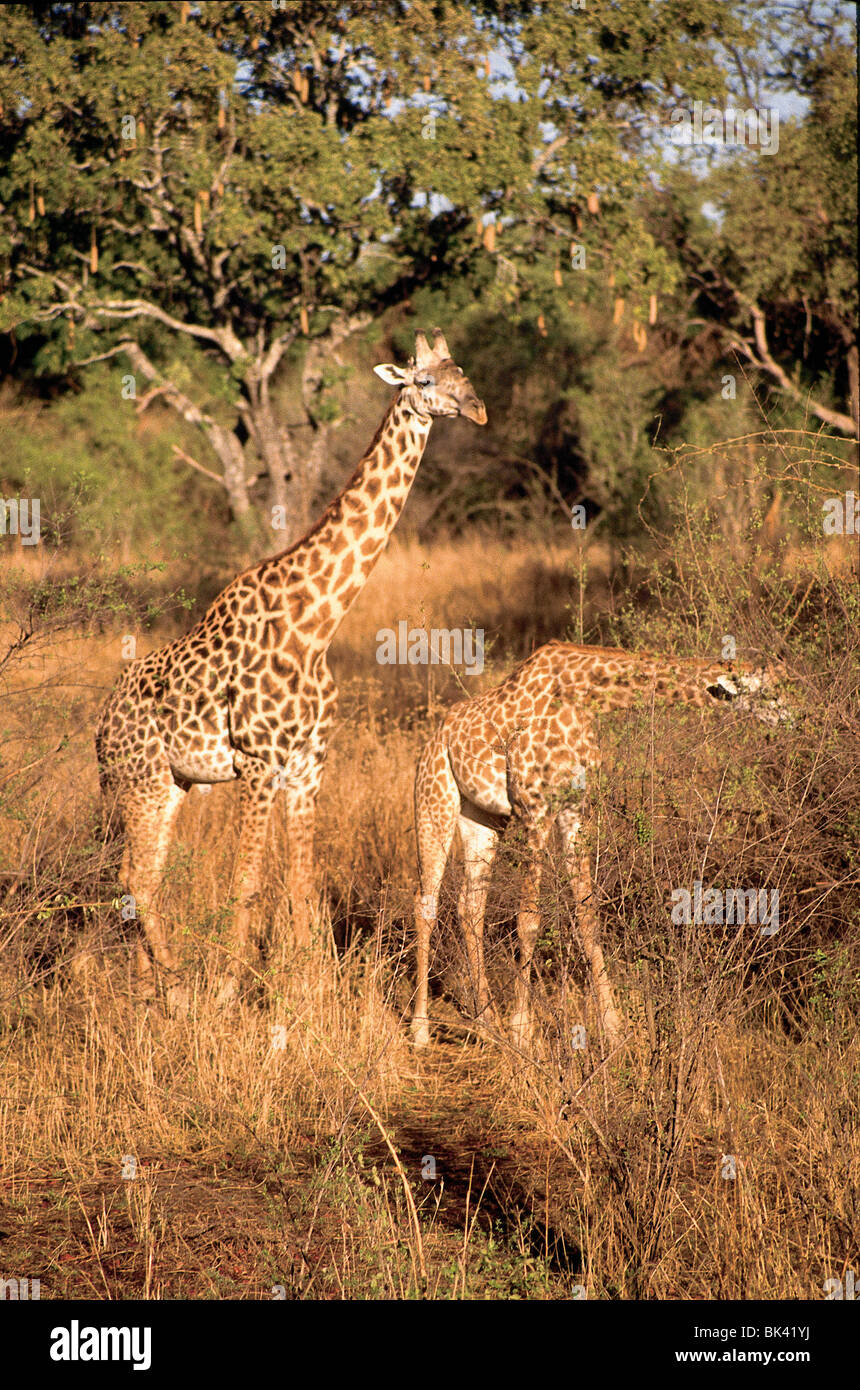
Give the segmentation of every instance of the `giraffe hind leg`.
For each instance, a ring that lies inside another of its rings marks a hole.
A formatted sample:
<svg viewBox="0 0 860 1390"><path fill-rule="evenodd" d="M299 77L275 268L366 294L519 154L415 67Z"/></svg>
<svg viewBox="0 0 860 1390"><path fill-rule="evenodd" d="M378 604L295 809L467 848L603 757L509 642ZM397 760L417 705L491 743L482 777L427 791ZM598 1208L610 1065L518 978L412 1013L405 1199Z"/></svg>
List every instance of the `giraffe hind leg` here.
<svg viewBox="0 0 860 1390"><path fill-rule="evenodd" d="M461 929L464 935L474 1016L481 1021L498 1024L490 993L484 954L484 925L486 902L499 835L496 829L463 813L458 820L463 853L463 867L464 877L458 905Z"/></svg>
<svg viewBox="0 0 860 1390"><path fill-rule="evenodd" d="M421 1049L429 1044L429 954L431 937L438 917L438 896L456 829L460 805L460 796L442 739L437 734L427 745L419 761L414 784L414 796L419 882L414 908L416 948L416 987L410 1031L414 1045Z"/></svg>

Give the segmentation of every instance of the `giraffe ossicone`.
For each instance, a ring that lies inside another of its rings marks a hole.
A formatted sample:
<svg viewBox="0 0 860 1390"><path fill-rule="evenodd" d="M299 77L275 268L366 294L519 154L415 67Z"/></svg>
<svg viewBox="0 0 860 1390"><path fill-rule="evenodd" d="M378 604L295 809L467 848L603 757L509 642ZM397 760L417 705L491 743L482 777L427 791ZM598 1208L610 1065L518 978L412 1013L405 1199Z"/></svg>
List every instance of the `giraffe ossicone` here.
<svg viewBox="0 0 860 1390"><path fill-rule="evenodd" d="M309 944L313 891L313 831L316 802L338 693L325 656L338 627L365 584L402 511L424 451L434 417L462 416L482 426L487 410L460 367L452 361L442 330L436 329L431 347L423 333L416 335L415 357L403 368L387 363L374 370L399 391L351 479L305 536L281 554L255 564L232 581L188 634L127 665L103 708L96 736L101 786L124 831L123 886L136 900L144 929L136 947L139 971L149 976L154 965L176 992L176 956L157 900L174 822L190 786L240 780L241 826L232 887L236 908L227 952L227 973L236 983L253 968L260 946L259 893L266 829L277 792L286 796L290 858L287 879L294 936L299 947Z"/></svg>
<svg viewBox="0 0 860 1390"><path fill-rule="evenodd" d="M494 689L453 706L423 750L416 771L414 792L419 878L415 904L417 980L411 1030L415 1046L425 1047L430 1039L428 1007L430 939L437 917L438 894L455 835L459 831L463 852L463 880L457 912L465 942L473 1011L478 1019L495 1019L484 960L484 914L493 863L501 834L512 820L520 825L526 853L520 886L517 920L519 958L511 1023L516 1042L525 1043L531 1032L530 995L531 963L538 934L542 852L555 825L577 904L577 929L588 966L596 1015L610 1047L622 1040L623 1026L600 942L589 856L578 837L587 814L589 777L601 764L593 717L596 712L630 707L639 699L718 707L726 701L772 725L790 716L776 689L781 666L754 669L743 663L664 659L640 653L554 641L542 646Z"/></svg>

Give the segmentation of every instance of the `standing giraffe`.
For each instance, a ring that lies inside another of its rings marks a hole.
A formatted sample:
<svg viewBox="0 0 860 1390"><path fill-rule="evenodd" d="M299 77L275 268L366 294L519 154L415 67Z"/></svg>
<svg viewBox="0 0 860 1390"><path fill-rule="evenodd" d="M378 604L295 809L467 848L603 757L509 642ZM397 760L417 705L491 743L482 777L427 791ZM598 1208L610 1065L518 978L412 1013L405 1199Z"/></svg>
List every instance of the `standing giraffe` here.
<svg viewBox="0 0 860 1390"><path fill-rule="evenodd" d="M423 454L434 417L462 415L483 426L487 413L466 376L452 361L442 330L436 329L432 349L422 333L417 334L415 356L404 369L387 363L373 368L383 381L400 389L349 483L305 536L286 551L241 573L215 600L198 624L185 636L127 666L104 707L96 737L102 792L114 798L125 837L122 879L142 916L145 938L138 937L137 968L147 975L152 969L145 942L158 969L171 976L176 966L163 917L155 901L176 816L190 786L240 779L241 829L232 886L236 902L228 996L257 949L251 938L267 824L278 788L286 791L290 853L288 885L296 943L308 944L313 865L312 842L316 800L338 693L325 656L341 622L365 584L401 513ZM167 992L180 1005L184 993L174 982Z"/></svg>
<svg viewBox="0 0 860 1390"><path fill-rule="evenodd" d="M779 668L753 670L745 664L664 659L620 650L551 641L518 666L503 683L483 695L454 705L423 751L416 772L414 793L420 888L416 896L417 986L411 1029L416 1047L429 1043L428 1000L429 942L438 912L438 893L455 833L459 827L464 863L458 914L465 941L476 1016L495 1021L483 955L484 912L492 866L500 835L511 819L521 824L527 857L520 887L517 922L520 951L511 1024L515 1039L523 1042L530 1033L529 992L531 962L538 932L541 853L555 823L577 899L577 923L592 982L599 1017L610 1045L620 1040L621 1024L599 941L589 858L576 844L583 817L587 774L601 765L593 724L592 713L622 708L654 698L704 707L726 700L772 724L785 717L784 705L775 696L774 674Z"/></svg>

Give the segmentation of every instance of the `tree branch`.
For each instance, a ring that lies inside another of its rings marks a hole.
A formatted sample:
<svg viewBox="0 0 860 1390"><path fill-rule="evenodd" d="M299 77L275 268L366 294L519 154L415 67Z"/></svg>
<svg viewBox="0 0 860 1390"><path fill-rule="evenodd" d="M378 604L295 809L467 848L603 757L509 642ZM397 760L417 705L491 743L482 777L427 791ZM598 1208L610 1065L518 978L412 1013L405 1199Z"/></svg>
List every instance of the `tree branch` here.
<svg viewBox="0 0 860 1390"><path fill-rule="evenodd" d="M141 317L147 317L161 323L173 331L215 344L232 362L240 361L248 355L245 347L229 325L218 328L208 328L202 325L179 320L152 302L141 299L129 299L81 300L84 286L72 284L58 275L49 273L24 262L20 268L33 279L48 280L68 297L64 302L49 306L31 316L35 320L49 321L66 311L77 312L91 318L115 321L127 321Z"/></svg>
<svg viewBox="0 0 860 1390"><path fill-rule="evenodd" d="M144 300L104 300L81 306L85 311L107 319L126 321L139 317L148 317L160 322L173 331L183 333L205 341L213 342L234 362L247 356L246 349L230 327L211 329L203 326L178 320L155 304Z"/></svg>
<svg viewBox="0 0 860 1390"><path fill-rule="evenodd" d="M752 320L754 343L732 330L722 330L728 337L728 347L744 356L757 369L773 377L779 388L793 400L802 405L820 420L852 438L857 438L860 430L856 421L849 415L826 406L815 400L796 385L772 355L768 344L765 314L758 303L740 289L711 263L702 266L746 311Z"/></svg>
<svg viewBox="0 0 860 1390"><path fill-rule="evenodd" d="M174 444L172 448L175 455L190 466L214 481L222 487L227 487L223 477L218 475L201 464L179 446Z"/></svg>
<svg viewBox="0 0 860 1390"><path fill-rule="evenodd" d="M207 430L218 428L215 421L199 407L173 383L163 378L154 365L134 340L124 340L116 349L125 351L130 358L133 368L139 371L151 382L157 386L166 399L183 417L187 422Z"/></svg>
<svg viewBox="0 0 860 1390"><path fill-rule="evenodd" d="M780 389L798 403L803 405L825 423L852 437L857 437L857 426L850 416L817 402L809 395L796 386L770 352L766 332L766 321L764 313L756 302L734 289L735 296L745 305L752 318L755 342L755 351L746 340L738 336L732 338L729 345L732 349L741 353L758 369L767 372L776 380Z"/></svg>
<svg viewBox="0 0 860 1390"><path fill-rule="evenodd" d="M554 153L568 143L568 136L565 134L560 134L544 146L532 162L531 171L534 176L538 175Z"/></svg>

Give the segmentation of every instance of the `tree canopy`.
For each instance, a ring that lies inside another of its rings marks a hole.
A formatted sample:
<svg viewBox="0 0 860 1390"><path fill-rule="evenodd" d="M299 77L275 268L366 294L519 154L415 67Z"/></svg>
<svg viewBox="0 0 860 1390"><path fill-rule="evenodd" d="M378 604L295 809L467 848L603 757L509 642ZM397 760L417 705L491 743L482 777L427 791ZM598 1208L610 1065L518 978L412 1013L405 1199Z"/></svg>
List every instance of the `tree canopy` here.
<svg viewBox="0 0 860 1390"><path fill-rule="evenodd" d="M6 6L0 44L0 252L4 265L0 328L30 342L36 370L66 375L98 360L119 358L126 390L145 400L158 395L206 435L210 464L239 522L250 519L249 479L261 467L268 481L268 500L298 533L308 519L336 408L328 388L341 343L423 289L480 299L493 314L531 320L544 335L551 314L574 316L591 304L628 317L641 343L668 301L681 335L690 282L731 343L783 388L803 392L767 335L769 309L778 301L777 348L792 353L793 314L801 312L825 334L824 365L838 377L840 351L856 364L856 301L850 269L854 231L849 178L838 177L855 149L849 48L832 25L824 52L781 16L791 39L781 57L807 84L810 115L785 134L779 161L750 153L713 172L708 195L720 218L719 232L694 209L701 178L663 169L662 152L672 111L697 99L739 100L761 60L764 6L684 0L589 0L589 5L439 0L286 0L282 3L93 3ZM279 417L272 398L272 379L287 364L300 374L301 432ZM218 392L201 389L200 353L224 367ZM822 418L850 433L850 415L822 403Z"/></svg>

